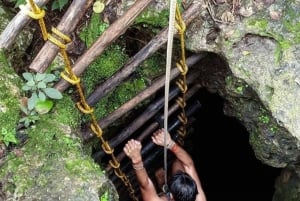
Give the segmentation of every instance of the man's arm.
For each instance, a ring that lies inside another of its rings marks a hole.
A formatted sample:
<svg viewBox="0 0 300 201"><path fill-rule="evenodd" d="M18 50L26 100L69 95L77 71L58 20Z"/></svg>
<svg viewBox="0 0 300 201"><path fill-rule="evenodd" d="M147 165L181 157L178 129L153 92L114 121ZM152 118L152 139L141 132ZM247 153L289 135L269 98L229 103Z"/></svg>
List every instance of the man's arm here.
<svg viewBox="0 0 300 201"><path fill-rule="evenodd" d="M201 183L194 165L194 163L192 159L188 153L180 146L178 145L174 142L173 146L169 148L175 155L180 162L181 162L184 169L186 173L190 175L196 183L198 191L197 198L196 196L196 201L206 201L206 197L202 188Z"/></svg>
<svg viewBox="0 0 300 201"><path fill-rule="evenodd" d="M134 170L139 184L142 196L144 201L159 201L161 200L158 196L153 183L149 177L147 172L143 165L143 163L141 153L141 149L142 147L140 142L132 139L132 140L128 141L123 150L127 156L131 159Z"/></svg>
<svg viewBox="0 0 300 201"><path fill-rule="evenodd" d="M197 196L196 201L206 201L206 198L202 188L201 183L194 165L194 163L190 155L180 146L174 142L171 138L169 133L167 131L166 136L166 142L167 148L171 151L172 151L183 167L185 172L188 174L193 178L196 183L198 191L198 195ZM164 140L165 138L164 134L165 134L163 129L158 129L160 130L156 131L152 137L153 142L158 145L163 146L164 146Z"/></svg>
<svg viewBox="0 0 300 201"><path fill-rule="evenodd" d="M171 138L169 133L167 131L166 136L166 142L167 148L173 152L177 158L182 164L185 170L190 168L194 167L194 164L192 159L188 153L181 147L174 142ZM154 143L160 146L164 146L164 133L164 129L159 129L153 134L152 139Z"/></svg>

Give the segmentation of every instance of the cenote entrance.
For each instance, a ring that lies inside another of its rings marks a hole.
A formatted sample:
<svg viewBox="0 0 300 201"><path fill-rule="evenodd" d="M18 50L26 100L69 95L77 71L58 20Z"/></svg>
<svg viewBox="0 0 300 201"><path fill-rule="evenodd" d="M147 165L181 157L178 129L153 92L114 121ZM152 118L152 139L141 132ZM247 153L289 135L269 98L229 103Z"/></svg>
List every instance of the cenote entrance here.
<svg viewBox="0 0 300 201"><path fill-rule="evenodd" d="M208 201L272 201L274 191L275 180L282 170L279 168L274 168L264 164L256 158L249 142L249 134L242 124L235 118L227 116L223 113L224 99L216 93L212 93L204 87L197 89L195 94L188 100L186 110L189 111L189 108L197 102L196 106L189 118L190 124L187 129L189 134L185 137L185 149L192 155L205 193ZM144 164L150 177L154 180L154 173L159 167L163 167L163 150L151 143L150 130L147 135L140 134L152 126L149 125L156 125L156 130L161 119L157 117L164 113L158 112L159 114L147 121L142 118L138 118L143 120L143 125L129 137L137 139L141 136L145 136L142 141L144 154L142 151ZM201 66L206 66L206 68L198 68L202 73L202 77L197 77L196 80L202 80L210 76L216 78L216 74L220 73L224 77L229 72L223 59L213 54L209 54L207 61ZM131 164L127 157L121 156L122 149L127 139L120 143L119 147L115 147L115 152L120 154L122 162L122 169L126 174L132 183L138 197L140 198L139 189ZM123 183L113 173L110 168L109 175L116 187L120 196L120 200L127 201L131 200L127 190ZM102 157L101 161L107 165L109 159L99 152L95 151L94 157L96 160ZM135 115L145 112L145 108L137 111ZM175 130L173 126L173 130L169 130L174 137ZM125 130L127 133L127 128L120 128L121 131ZM172 160L172 155L169 155L167 159ZM163 94L160 90L158 96ZM121 132L117 132L119 136ZM170 123L169 128L172 127ZM115 140L119 137L115 137Z"/></svg>
<svg viewBox="0 0 300 201"><path fill-rule="evenodd" d="M191 119L195 119L189 128L190 133L185 140L185 149L192 155L205 193L208 201L272 201L275 181L281 170L280 168L275 168L265 165L255 157L254 153L248 141L249 133L237 119L224 115L223 108L224 101L219 95L208 92L205 88L201 88L197 93L188 103L197 100L201 103L201 107L192 115ZM154 146L150 152L142 157L150 177L154 180L154 173L158 168L163 166L163 158L162 153L152 161L145 163L160 149ZM119 193L120 200L127 201L131 200L126 189L122 183L111 173L110 175ZM127 163L125 171L129 177L139 198L139 188L137 183L130 163ZM124 161L128 161L125 157Z"/></svg>
<svg viewBox="0 0 300 201"><path fill-rule="evenodd" d="M253 151L248 141L249 134L237 119L223 115L223 99L216 94L209 93L206 89L200 89L197 96L202 106L195 116L197 120L194 124L194 132L186 141L187 146L191 148L190 150L196 165L208 201L271 201L274 190L274 183L277 176L279 176L281 169L272 167L265 165L260 161L256 159Z"/></svg>

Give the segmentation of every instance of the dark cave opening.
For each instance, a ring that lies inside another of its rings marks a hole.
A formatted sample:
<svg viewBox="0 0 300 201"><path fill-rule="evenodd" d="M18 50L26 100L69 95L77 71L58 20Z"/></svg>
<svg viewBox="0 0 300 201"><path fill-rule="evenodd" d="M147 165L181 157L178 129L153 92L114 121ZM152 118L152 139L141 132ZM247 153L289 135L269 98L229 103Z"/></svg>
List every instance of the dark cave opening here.
<svg viewBox="0 0 300 201"><path fill-rule="evenodd" d="M217 55L210 53L199 65L200 75L197 79L202 87L207 86L210 90L203 88L199 89L196 95L191 98L187 103L186 111L195 101L199 101L201 105L192 116L189 121L193 122L187 129L189 133L185 139L185 147L192 156L194 160L202 185L208 201L271 201L275 190L275 181L281 172L281 168L275 168L264 164L256 158L249 141L249 134L246 129L239 120L233 117L226 116L223 111L224 99L216 93L211 93L211 91L225 84L222 80L227 76L231 74L225 61ZM163 153L157 146L153 146L145 151L143 158L148 174L155 183L154 173L159 167L163 167ZM136 195L140 196L139 188L129 158L125 157L122 161L122 168L132 183L136 191ZM144 120L144 125L132 134L129 138L138 138L152 123L156 122L161 127L163 126L158 117L164 113L161 108L159 113L148 120ZM127 191L123 184L110 171L110 177L116 186L121 200L131 200ZM114 149L116 153L121 153L124 145L128 139L127 139ZM143 141L143 149L148 145L152 143L148 135ZM107 165L109 159L104 156L101 160ZM145 107L135 112L138 115L145 111ZM172 122L173 118L177 119L177 115L173 114L169 122ZM161 89L157 94L158 99L163 93ZM169 130L172 135L176 137L175 130ZM127 129L127 124L119 130ZM213 82L210 80L217 81L217 85ZM160 154L155 156L157 150ZM168 159L172 160L172 156Z"/></svg>
<svg viewBox="0 0 300 201"><path fill-rule="evenodd" d="M274 191L274 184L277 177L280 173L281 169L268 166L256 159L253 151L248 141L249 134L240 122L235 118L224 115L223 111L223 106L224 100L217 94L213 94L204 89L200 89L197 96L202 106L198 112L193 116L197 119L193 126L193 132L186 140L186 146L193 158L205 193L208 201L226 200L235 201L271 201Z"/></svg>

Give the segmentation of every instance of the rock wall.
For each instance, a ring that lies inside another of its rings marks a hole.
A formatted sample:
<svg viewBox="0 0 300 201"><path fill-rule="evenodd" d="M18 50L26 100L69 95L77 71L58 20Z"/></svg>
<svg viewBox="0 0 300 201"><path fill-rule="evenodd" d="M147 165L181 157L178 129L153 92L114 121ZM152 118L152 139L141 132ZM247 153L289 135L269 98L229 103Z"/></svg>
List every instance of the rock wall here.
<svg viewBox="0 0 300 201"><path fill-rule="evenodd" d="M299 60L300 2L291 0L286 1L274 0L264 1L240 0L238 1L203 1L203 12L189 27L187 31L187 48L193 52L213 52L223 58L229 69L225 75L210 76L214 80L222 79L224 84L214 84L213 80L207 80L208 88L213 88L228 101L224 109L225 113L241 120L250 134L249 141L257 157L264 163L274 167L289 167L295 174L282 180L278 179L276 186L277 190L274 196L274 200L299 200L299 193L296 189L299 184L298 167L294 165L299 163L300 117L300 108L298 102L300 95L300 86L299 77L300 67ZM292 195L287 196L287 188L284 184L294 185ZM201 79L208 79L206 75Z"/></svg>

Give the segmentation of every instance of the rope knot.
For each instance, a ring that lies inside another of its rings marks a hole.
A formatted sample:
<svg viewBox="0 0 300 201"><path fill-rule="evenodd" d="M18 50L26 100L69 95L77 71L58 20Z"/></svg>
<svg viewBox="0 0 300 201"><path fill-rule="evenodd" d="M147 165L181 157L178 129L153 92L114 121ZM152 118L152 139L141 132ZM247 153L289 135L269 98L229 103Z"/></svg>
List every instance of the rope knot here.
<svg viewBox="0 0 300 201"><path fill-rule="evenodd" d="M69 70L65 70L65 71L60 73L61 77L68 82L73 85L80 83L80 78L78 78L75 74L71 74L67 71Z"/></svg>
<svg viewBox="0 0 300 201"><path fill-rule="evenodd" d="M111 148L107 141L103 142L101 146L104 151L106 154L111 154L109 155L113 154L114 150L114 149Z"/></svg>
<svg viewBox="0 0 300 201"><path fill-rule="evenodd" d="M114 160L109 160L109 162L110 166L114 168L114 169L118 169L120 166L120 164L117 160L113 159Z"/></svg>
<svg viewBox="0 0 300 201"><path fill-rule="evenodd" d="M91 126L90 126L92 130L96 135L98 138L102 137L103 132L101 128L100 128L98 124L91 124Z"/></svg>
<svg viewBox="0 0 300 201"><path fill-rule="evenodd" d="M90 107L87 103L80 101L76 103L77 108L83 113L85 114L89 114L93 113L94 109Z"/></svg>
<svg viewBox="0 0 300 201"><path fill-rule="evenodd" d="M176 65L182 75L186 75L188 71L188 67L186 63L183 62L183 60L180 60L180 62L176 63Z"/></svg>
<svg viewBox="0 0 300 201"><path fill-rule="evenodd" d="M44 10L39 8L40 7L35 6L35 9L32 9L32 11L30 10L29 9L27 6L22 4L22 5L19 6L20 9L22 13L25 13L23 14L27 15L36 20L42 19L45 15L45 11Z"/></svg>
<svg viewBox="0 0 300 201"><path fill-rule="evenodd" d="M66 49L66 44L63 43L67 43L71 42L71 39L66 35L61 32L57 29L53 27L52 26L51 32L52 30L53 35L52 35L48 33L48 40L55 44L56 45L61 49Z"/></svg>

